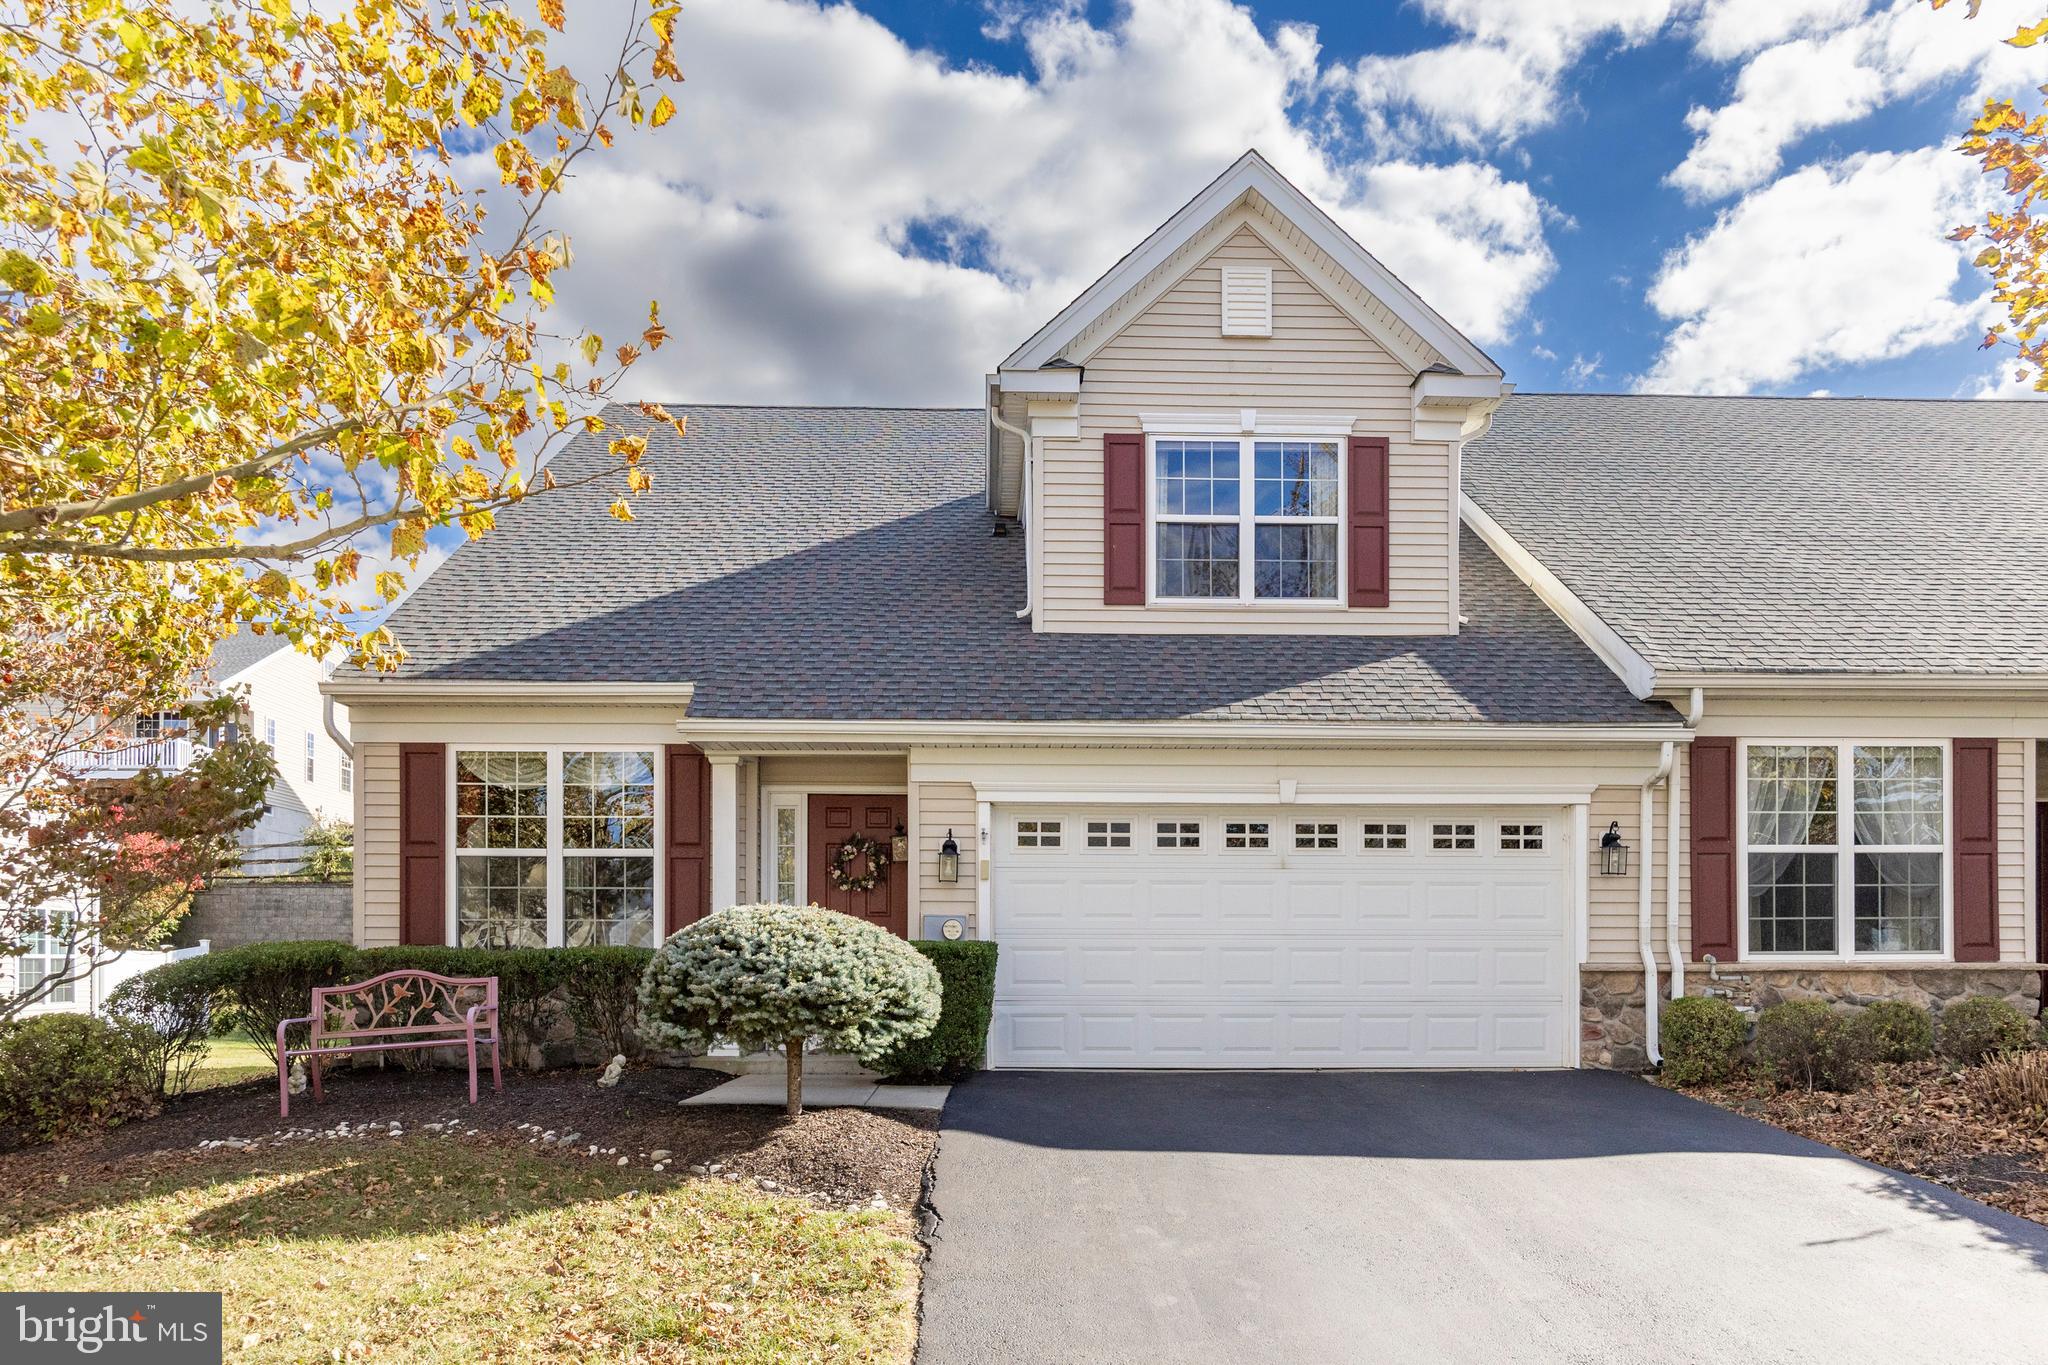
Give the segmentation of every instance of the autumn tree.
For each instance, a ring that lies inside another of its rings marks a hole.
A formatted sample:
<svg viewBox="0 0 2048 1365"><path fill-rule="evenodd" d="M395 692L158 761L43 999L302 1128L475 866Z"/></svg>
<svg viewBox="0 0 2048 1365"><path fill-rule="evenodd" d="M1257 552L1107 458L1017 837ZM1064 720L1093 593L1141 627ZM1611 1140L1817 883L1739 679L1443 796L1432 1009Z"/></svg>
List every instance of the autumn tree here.
<svg viewBox="0 0 2048 1365"><path fill-rule="evenodd" d="M36 601L85 631L116 618L134 630L135 664L182 676L234 622L282 633L315 654L346 646L377 667L397 661L382 630L357 637L350 619L398 594L436 527L483 535L499 507L546 486L545 455L570 433L602 427L596 413L637 355L665 337L652 304L644 333L615 341L546 325L571 245L549 225L549 204L572 188L577 164L635 127L660 127L673 117L675 3L581 7L577 22L617 26L616 61L598 73L573 73L550 57L549 39L569 22L562 0L539 0L533 11L491 0L358 0L344 7L297 0L0 0L0 582L0 609ZM637 436L613 442L616 517L646 485ZM365 554L388 537L393 568L364 575Z"/></svg>
<svg viewBox="0 0 2048 1365"><path fill-rule="evenodd" d="M2035 390L2048 391L2048 337L2042 334L2048 314L2048 220L2036 219L2031 208L2043 189L2043 171L2048 162L2048 112L2025 114L2010 99L1989 99L1964 136L1959 151L1979 162L1985 174L2001 177L2006 207L1989 211L1981 223L1959 226L1951 235L1954 241L1983 243L1973 262L1988 273L1993 283L1993 300L2005 310L2006 320L1988 329L1981 344L1986 349L2009 344L2017 350L2021 380L2031 378ZM2035 47L2048 38L2048 17L2022 26L2002 41L2017 48ZM1976 19L1982 0L1965 0L1968 18ZM1951 0L1929 0L1934 9L1944 8Z"/></svg>

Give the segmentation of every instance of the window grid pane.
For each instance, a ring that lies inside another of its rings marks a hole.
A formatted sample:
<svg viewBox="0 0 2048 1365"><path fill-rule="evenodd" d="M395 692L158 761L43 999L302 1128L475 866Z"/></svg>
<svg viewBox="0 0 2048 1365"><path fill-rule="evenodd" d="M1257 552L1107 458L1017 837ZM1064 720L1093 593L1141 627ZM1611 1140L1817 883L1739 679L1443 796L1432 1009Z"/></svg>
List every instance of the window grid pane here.
<svg viewBox="0 0 2048 1365"><path fill-rule="evenodd" d="M653 946L653 858L649 856L600 856L577 854L564 858L564 946Z"/></svg>
<svg viewBox="0 0 2048 1365"><path fill-rule="evenodd" d="M1939 846L1943 839L1942 752L1937 746L1857 746L1852 753L1855 844L1866 846Z"/></svg>
<svg viewBox="0 0 2048 1365"><path fill-rule="evenodd" d="M775 809L775 896L778 904L795 905L797 897L798 810L795 806L783 805Z"/></svg>
<svg viewBox="0 0 2048 1365"><path fill-rule="evenodd" d="M1830 850L1823 852L1752 852L1748 858L1748 905L1749 947L1751 952L1834 952L1837 944L1837 854Z"/></svg>
<svg viewBox="0 0 2048 1365"><path fill-rule="evenodd" d="M1339 513L1339 456L1334 442L1259 442L1254 443L1254 510L1256 517L1337 517Z"/></svg>
<svg viewBox="0 0 2048 1365"><path fill-rule="evenodd" d="M1407 827L1405 823L1395 822L1367 822L1362 827L1364 848L1369 851L1395 851L1407 849Z"/></svg>
<svg viewBox="0 0 2048 1365"><path fill-rule="evenodd" d="M651 751L603 752L569 752L563 756L563 842L566 849L653 849L654 840L654 756Z"/></svg>
<svg viewBox="0 0 2048 1365"><path fill-rule="evenodd" d="M1432 825L1431 842L1432 849L1458 851L1476 849L1476 826L1468 823L1437 823Z"/></svg>
<svg viewBox="0 0 2048 1365"><path fill-rule="evenodd" d="M1305 822L1294 823L1294 847L1298 850L1336 850L1340 848L1339 825L1335 822Z"/></svg>
<svg viewBox="0 0 2048 1365"><path fill-rule="evenodd" d="M1942 947L1942 857L1940 853L1860 852L1855 855L1855 946L1858 953L1939 953Z"/></svg>
<svg viewBox="0 0 2048 1365"><path fill-rule="evenodd" d="M1017 825L1016 845L1021 848L1056 848L1062 845L1062 823L1058 820L1020 820Z"/></svg>
<svg viewBox="0 0 2048 1365"><path fill-rule="evenodd" d="M1837 843L1837 751L1833 746L1755 745L1748 750L1748 839L1753 846L1798 847L1829 845Z"/></svg>
<svg viewBox="0 0 2048 1365"><path fill-rule="evenodd" d="M1287 525L1260 524L1256 529L1255 593L1259 598L1291 599L1335 598L1337 588L1337 527L1333 524Z"/></svg>
<svg viewBox="0 0 2048 1365"><path fill-rule="evenodd" d="M1155 443L1155 485L1156 511L1163 516L1234 518L1239 515L1239 447L1236 441L1206 441L1162 440Z"/></svg>
<svg viewBox="0 0 2048 1365"><path fill-rule="evenodd" d="M1539 823L1503 823L1500 828L1501 846L1504 851L1540 851L1544 846L1544 826Z"/></svg>
<svg viewBox="0 0 2048 1365"><path fill-rule="evenodd" d="M1199 821L1160 821L1155 824L1156 846L1161 849L1192 849L1200 847L1201 827Z"/></svg>
<svg viewBox="0 0 2048 1365"><path fill-rule="evenodd" d="M1085 846L1092 849L1113 848L1121 849L1131 847L1131 822L1126 820L1100 821L1087 821Z"/></svg>
<svg viewBox="0 0 2048 1365"><path fill-rule="evenodd" d="M1261 850L1270 848L1270 824L1262 821L1226 821L1224 827L1225 849Z"/></svg>
<svg viewBox="0 0 2048 1365"><path fill-rule="evenodd" d="M458 847L542 851L547 847L547 758L543 752L459 751L456 756L456 841Z"/></svg>
<svg viewBox="0 0 2048 1365"><path fill-rule="evenodd" d="M1170 598L1235 598L1239 592L1239 535L1236 523L1163 523L1158 526L1158 595Z"/></svg>
<svg viewBox="0 0 2048 1365"><path fill-rule="evenodd" d="M547 861L545 855L463 854L457 857L458 945L464 947L491 948L547 947Z"/></svg>

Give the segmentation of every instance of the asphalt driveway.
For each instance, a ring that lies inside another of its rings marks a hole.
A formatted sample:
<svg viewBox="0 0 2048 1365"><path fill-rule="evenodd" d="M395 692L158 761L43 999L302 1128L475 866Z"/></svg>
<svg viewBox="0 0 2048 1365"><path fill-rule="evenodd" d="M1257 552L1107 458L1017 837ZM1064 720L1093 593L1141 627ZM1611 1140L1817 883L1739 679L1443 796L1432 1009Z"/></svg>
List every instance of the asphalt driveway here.
<svg viewBox="0 0 2048 1365"><path fill-rule="evenodd" d="M943 1116L932 1199L938 1217L922 1300L921 1365L967 1362L1553 1362L2010 1361L2038 1356L2048 1313L2048 1229L1717 1108L1611 1073L1005 1073L987 1073L955 1088Z"/></svg>

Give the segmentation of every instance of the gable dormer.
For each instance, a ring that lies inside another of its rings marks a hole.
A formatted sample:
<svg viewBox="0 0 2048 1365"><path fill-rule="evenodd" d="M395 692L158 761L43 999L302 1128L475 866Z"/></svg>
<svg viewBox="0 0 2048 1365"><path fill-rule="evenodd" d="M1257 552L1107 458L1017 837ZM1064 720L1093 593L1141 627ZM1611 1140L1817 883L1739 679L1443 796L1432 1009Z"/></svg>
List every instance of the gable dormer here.
<svg viewBox="0 0 2048 1365"><path fill-rule="evenodd" d="M1443 634L1457 631L1458 454L1508 390L1498 366L1434 312L1258 155L1251 151L1016 351L989 380L991 507L1024 523L1030 547L1032 619L1036 630L1101 632Z"/></svg>

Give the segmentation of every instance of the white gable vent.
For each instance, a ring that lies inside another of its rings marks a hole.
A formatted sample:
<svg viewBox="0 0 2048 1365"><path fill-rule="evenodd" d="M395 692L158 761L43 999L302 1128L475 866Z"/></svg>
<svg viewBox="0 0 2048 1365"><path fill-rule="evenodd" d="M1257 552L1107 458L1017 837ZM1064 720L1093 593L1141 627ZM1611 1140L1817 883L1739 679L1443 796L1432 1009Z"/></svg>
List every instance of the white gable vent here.
<svg viewBox="0 0 2048 1365"><path fill-rule="evenodd" d="M1272 336L1272 273L1269 267L1225 265L1221 271L1222 308L1221 333L1225 336Z"/></svg>

